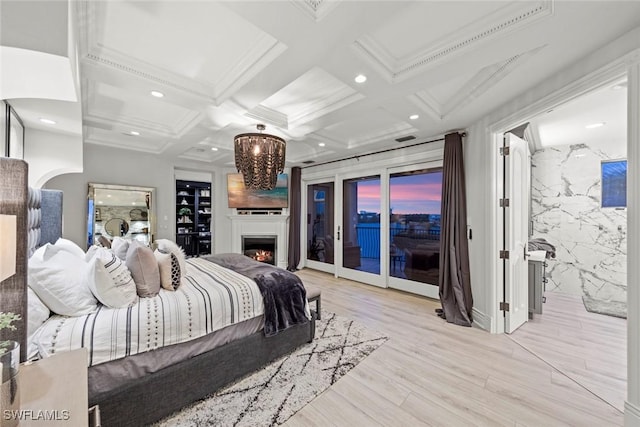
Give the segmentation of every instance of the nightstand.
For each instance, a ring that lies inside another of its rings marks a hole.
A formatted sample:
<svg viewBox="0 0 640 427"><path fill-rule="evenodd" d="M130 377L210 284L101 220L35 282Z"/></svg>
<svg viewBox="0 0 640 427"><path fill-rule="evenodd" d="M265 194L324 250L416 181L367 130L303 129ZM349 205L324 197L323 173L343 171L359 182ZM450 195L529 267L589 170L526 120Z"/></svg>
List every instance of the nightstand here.
<svg viewBox="0 0 640 427"><path fill-rule="evenodd" d="M88 399L87 349L79 349L69 352L64 352L33 362L23 363L20 367L19 378L21 420L19 427L34 426L44 426L85 427L89 425Z"/></svg>

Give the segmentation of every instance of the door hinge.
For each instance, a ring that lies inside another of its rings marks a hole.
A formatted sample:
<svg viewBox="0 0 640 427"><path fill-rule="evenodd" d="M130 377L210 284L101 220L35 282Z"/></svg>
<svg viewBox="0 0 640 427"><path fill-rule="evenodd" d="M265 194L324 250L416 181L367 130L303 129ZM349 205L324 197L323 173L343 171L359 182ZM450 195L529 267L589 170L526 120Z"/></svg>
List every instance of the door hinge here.
<svg viewBox="0 0 640 427"><path fill-rule="evenodd" d="M509 259L509 251L507 250L500 250L499 253L499 258L502 259Z"/></svg>
<svg viewBox="0 0 640 427"><path fill-rule="evenodd" d="M509 207L510 205L509 199L507 198L503 198L505 199L500 199L499 204L500 207Z"/></svg>
<svg viewBox="0 0 640 427"><path fill-rule="evenodd" d="M509 307L509 303L505 302L500 302L500 311L504 311L508 312L510 311Z"/></svg>
<svg viewBox="0 0 640 427"><path fill-rule="evenodd" d="M507 147L500 147L500 155L502 156L506 156L510 154L510 149L507 145Z"/></svg>

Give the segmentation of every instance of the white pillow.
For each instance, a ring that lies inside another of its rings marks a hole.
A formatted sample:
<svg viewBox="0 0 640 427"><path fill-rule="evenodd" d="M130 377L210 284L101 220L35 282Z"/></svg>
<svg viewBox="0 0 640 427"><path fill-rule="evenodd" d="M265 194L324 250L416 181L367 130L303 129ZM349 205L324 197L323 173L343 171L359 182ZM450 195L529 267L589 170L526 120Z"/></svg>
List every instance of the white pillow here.
<svg viewBox="0 0 640 427"><path fill-rule="evenodd" d="M126 307L137 301L136 286L129 270L123 261L117 257L112 251L102 247L98 247L94 250L90 250L93 256L88 260L88 267L86 270L86 281L90 290L97 299L104 305L111 308L119 308Z"/></svg>
<svg viewBox="0 0 640 427"><path fill-rule="evenodd" d="M121 237L115 237L111 243L111 248L117 257L122 260L126 260L126 257L130 242L129 240L124 239Z"/></svg>
<svg viewBox="0 0 640 427"><path fill-rule="evenodd" d="M175 291L180 286L181 280L180 266L177 258L174 253L164 251L160 249L156 249L154 255L158 263L160 275L160 281L162 288L172 291Z"/></svg>
<svg viewBox="0 0 640 427"><path fill-rule="evenodd" d="M27 291L28 293L27 298L28 302L27 319L28 320L27 327L27 337L30 338L37 329L39 327L49 318L51 313L49 309L42 301L32 289L28 286Z"/></svg>
<svg viewBox="0 0 640 427"><path fill-rule="evenodd" d="M31 288L27 287L28 296L27 297L28 302L27 321L27 338L28 348L27 359L31 359L37 355L38 351L38 346L32 342L32 337L37 330L50 316L51 312L48 307L44 304Z"/></svg>
<svg viewBox="0 0 640 427"><path fill-rule="evenodd" d="M169 252L175 255L178 260L180 267L180 278L184 277L186 274L186 267L185 254L182 248L172 241L167 239L160 239L156 240L157 248L165 252Z"/></svg>
<svg viewBox="0 0 640 427"><path fill-rule="evenodd" d="M97 302L84 280L85 272L87 265L84 260L80 261L77 256L66 250L50 244L46 244L35 252L29 260L28 273L28 284L42 301L55 313L70 316L78 316L94 312L97 308Z"/></svg>
<svg viewBox="0 0 640 427"><path fill-rule="evenodd" d="M80 248L77 244L69 240L62 238L58 238L56 242L55 241L55 246L61 249L68 251L76 256L84 259L85 255L84 250Z"/></svg>

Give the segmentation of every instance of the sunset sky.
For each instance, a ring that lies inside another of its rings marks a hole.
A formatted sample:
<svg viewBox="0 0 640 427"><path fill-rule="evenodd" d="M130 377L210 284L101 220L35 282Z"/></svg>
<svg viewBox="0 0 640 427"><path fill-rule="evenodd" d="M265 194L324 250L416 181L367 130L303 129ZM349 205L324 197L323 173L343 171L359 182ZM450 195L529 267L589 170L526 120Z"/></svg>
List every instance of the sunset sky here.
<svg viewBox="0 0 640 427"><path fill-rule="evenodd" d="M425 213L434 214L440 214L441 189L442 175L441 171L434 173L391 177L390 184L390 206L395 214ZM380 212L380 180L358 181L358 211Z"/></svg>

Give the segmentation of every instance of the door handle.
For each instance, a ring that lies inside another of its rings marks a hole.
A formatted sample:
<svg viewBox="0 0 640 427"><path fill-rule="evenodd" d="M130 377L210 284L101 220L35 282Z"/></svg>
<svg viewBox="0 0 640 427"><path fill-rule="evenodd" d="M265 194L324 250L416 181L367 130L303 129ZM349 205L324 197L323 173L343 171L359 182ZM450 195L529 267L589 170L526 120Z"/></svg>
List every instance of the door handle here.
<svg viewBox="0 0 640 427"><path fill-rule="evenodd" d="M527 246L525 246L527 245L523 246L523 251L525 261L530 255L527 251Z"/></svg>
<svg viewBox="0 0 640 427"><path fill-rule="evenodd" d="M340 238L340 226L338 226L337 235L337 239L339 242Z"/></svg>

